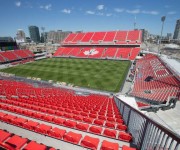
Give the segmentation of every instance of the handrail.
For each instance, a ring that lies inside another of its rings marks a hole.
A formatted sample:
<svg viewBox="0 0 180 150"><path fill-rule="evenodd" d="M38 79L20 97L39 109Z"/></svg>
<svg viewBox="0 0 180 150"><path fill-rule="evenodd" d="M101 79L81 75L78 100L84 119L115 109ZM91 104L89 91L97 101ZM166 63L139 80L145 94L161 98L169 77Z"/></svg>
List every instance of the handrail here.
<svg viewBox="0 0 180 150"><path fill-rule="evenodd" d="M119 99L118 97L114 96L115 101L118 108L121 113L125 123L128 127L128 131L132 134L133 138L133 144L135 144L137 148L138 149L142 150L159 149L178 150L178 148L180 145L180 135L176 134L167 128L163 126L157 122L151 119L147 116L145 115L141 112L132 107L128 104Z"/></svg>

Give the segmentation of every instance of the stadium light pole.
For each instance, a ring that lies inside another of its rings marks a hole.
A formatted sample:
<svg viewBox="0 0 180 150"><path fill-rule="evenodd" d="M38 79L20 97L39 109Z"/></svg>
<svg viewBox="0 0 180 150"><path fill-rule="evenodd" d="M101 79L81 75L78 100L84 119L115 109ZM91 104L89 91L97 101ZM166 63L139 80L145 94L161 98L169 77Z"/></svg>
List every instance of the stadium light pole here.
<svg viewBox="0 0 180 150"><path fill-rule="evenodd" d="M159 55L160 53L160 48L162 37L163 30L164 26L164 21L165 23L166 16L162 16L161 19L162 25L160 38L159 42L158 51Z"/></svg>

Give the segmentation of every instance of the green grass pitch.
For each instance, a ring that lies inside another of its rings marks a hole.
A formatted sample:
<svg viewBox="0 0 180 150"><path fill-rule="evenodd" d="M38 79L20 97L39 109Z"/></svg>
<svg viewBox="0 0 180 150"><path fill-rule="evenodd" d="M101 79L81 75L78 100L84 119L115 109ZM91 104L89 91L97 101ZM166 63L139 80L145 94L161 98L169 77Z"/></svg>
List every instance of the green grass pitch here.
<svg viewBox="0 0 180 150"><path fill-rule="evenodd" d="M51 58L49 59L45 59L26 64L8 68L4 69L1 70L1 72L11 73L17 75L15 76L32 77L37 77L42 79L43 80L50 80L62 82L70 83L76 86L85 87L94 89L107 91L112 92L118 92L125 78L131 63L130 61L125 61L103 60L83 59L55 58Z"/></svg>

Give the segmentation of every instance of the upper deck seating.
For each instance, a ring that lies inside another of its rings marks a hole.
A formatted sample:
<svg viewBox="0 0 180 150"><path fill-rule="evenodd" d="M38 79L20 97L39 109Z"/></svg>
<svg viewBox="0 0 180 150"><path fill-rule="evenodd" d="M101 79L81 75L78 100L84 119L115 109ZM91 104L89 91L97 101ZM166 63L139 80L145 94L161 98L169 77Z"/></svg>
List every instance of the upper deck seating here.
<svg viewBox="0 0 180 150"><path fill-rule="evenodd" d="M140 44L141 42L141 31L139 30L133 30L131 31L116 31L98 32L90 32L74 33L70 33L65 39L62 43L64 45L73 45L80 44L93 45L97 45L101 44L101 45L109 43L109 44L118 45L136 44Z"/></svg>

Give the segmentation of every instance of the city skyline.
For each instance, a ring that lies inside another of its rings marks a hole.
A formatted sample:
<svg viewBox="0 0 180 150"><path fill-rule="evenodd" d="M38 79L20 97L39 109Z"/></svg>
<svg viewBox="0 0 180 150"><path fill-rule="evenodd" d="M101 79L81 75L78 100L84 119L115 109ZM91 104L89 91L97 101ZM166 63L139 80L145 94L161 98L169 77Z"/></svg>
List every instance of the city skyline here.
<svg viewBox="0 0 180 150"><path fill-rule="evenodd" d="M46 30L45 31L55 30L72 31L77 31L81 30L86 31L99 31L122 30L132 30L134 27L134 22L136 19L136 27L139 29L143 28L147 29L150 33L155 34L160 34L161 24L161 17L165 15L166 19L164 27L164 31L163 35L166 35L168 33L174 33L175 26L176 24L176 20L180 18L178 6L180 5L180 2L177 0L170 1L166 0L162 1L154 1L156 0L148 1L137 0L133 1L129 0L125 1L118 1L114 0L110 1L101 0L97 1L93 0L84 2L82 0L72 1L68 1L63 0L59 1L52 1L48 0L44 1L37 0L27 1L20 1L10 0L8 1L2 1L0 8L1 17L1 21L0 36L10 36L15 37L17 29L21 29L24 30L26 35L29 36L28 26L34 25L40 28L43 26Z"/></svg>

